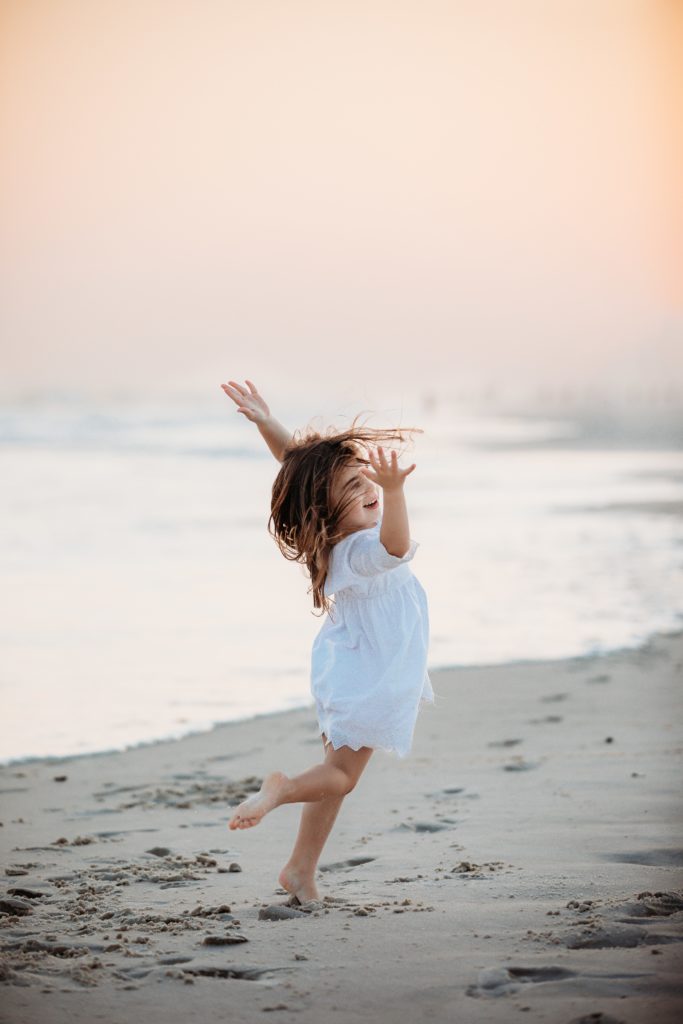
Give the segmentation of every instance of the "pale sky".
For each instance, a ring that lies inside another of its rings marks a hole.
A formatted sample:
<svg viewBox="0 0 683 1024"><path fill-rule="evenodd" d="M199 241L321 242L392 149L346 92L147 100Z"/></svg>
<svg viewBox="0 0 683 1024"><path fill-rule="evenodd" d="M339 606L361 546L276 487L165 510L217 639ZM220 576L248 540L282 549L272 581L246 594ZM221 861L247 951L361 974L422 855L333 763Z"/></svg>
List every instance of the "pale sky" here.
<svg viewBox="0 0 683 1024"><path fill-rule="evenodd" d="M357 380L379 379L399 392L472 378L603 382L647 377L683 383L683 199L682 91L683 4L674 0L44 0L0 0L0 252L2 352L0 395L24 390L150 391L212 388L231 378L275 379L302 388L352 390Z"/></svg>

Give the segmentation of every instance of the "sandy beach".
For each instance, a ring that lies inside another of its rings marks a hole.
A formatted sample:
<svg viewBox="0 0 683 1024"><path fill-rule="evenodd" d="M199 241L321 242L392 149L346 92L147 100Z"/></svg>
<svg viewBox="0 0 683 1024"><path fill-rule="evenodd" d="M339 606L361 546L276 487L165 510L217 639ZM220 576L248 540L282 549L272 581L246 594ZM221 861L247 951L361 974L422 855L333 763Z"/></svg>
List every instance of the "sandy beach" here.
<svg viewBox="0 0 683 1024"><path fill-rule="evenodd" d="M658 635L640 649L587 658L431 671L438 705L421 710L411 757L403 762L377 751L342 809L321 861L318 883L326 909L306 913L289 907L276 879L294 841L300 806L280 806L252 830L228 831L229 810L274 767L294 774L321 757L322 749L312 708L266 715L184 738L116 753L16 763L2 768L2 1020L16 1024L102 1020L108 1022L209 1020L252 1021L269 1011L286 1020L501 1022L525 1012L536 1021L675 1022L683 1011L683 846L681 796L683 633Z"/></svg>

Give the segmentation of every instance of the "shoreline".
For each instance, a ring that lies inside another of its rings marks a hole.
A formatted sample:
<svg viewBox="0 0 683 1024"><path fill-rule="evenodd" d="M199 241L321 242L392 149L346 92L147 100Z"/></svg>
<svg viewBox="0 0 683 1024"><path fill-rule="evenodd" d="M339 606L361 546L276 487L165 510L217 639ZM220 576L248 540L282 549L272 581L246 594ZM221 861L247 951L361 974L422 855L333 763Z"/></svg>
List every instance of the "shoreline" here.
<svg viewBox="0 0 683 1024"><path fill-rule="evenodd" d="M38 763L53 764L66 763L77 759L105 757L169 743L179 743L186 739L199 736L206 736L222 728L247 722L287 715L292 712L310 711L315 713L315 705L312 697L309 702L287 708L281 708L217 722L207 728L192 730L176 736L165 736L142 741L123 747L111 747L100 750L58 755L23 755L6 760L0 760L0 769L30 765ZM630 645L623 645L602 651L555 658L523 658L507 660L503 662L458 663L428 667L430 678L455 672L481 670L501 670L529 665L545 665L574 664L615 655L641 651L660 638L674 640L683 637L683 628L679 629L653 631L645 638Z"/></svg>
<svg viewBox="0 0 683 1024"><path fill-rule="evenodd" d="M239 1024L271 1010L283 1021L318 1024L321 1011L349 1024L375 1019L411 1024L416 1017L498 1024L523 1011L549 1023L599 1013L626 1024L675 1024L683 1007L683 835L680 783L683 755L683 632L657 634L637 648L564 659L433 671L439 704L420 709L411 755L404 761L377 751L344 803L318 866L317 883L325 908L311 913L287 907L276 877L291 852L301 812L298 804L279 807L252 829L229 832L230 809L274 767L296 774L322 758L322 745L311 708L295 708L217 725L207 731L116 751L1 766L3 891L0 897L0 964L4 1017L10 1024L71 1024L98 1016L112 1024L127 1024L132 1014L163 1024L225 1016Z"/></svg>

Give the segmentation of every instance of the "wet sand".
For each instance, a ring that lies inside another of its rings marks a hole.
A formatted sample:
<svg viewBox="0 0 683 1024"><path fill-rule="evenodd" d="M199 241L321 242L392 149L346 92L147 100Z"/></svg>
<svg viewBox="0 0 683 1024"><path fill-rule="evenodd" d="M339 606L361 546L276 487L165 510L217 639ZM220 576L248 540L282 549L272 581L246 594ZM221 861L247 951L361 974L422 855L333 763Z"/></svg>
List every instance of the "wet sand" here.
<svg viewBox="0 0 683 1024"><path fill-rule="evenodd" d="M681 804L683 633L658 636L641 648L599 657L432 671L437 704L421 709L411 757L403 762L378 751L343 806L322 858L318 881L325 909L303 912L288 907L276 880L294 842L300 807L280 806L252 830L228 831L231 810L273 767L295 774L322 757L313 707L216 727L207 733L114 754L34 761L0 768L2 867L0 918L2 1020L18 1024L87 1021L258 1020L263 1012L300 1022L391 1021L508 1022L520 1013L542 1022L675 1022L683 1012L683 821Z"/></svg>

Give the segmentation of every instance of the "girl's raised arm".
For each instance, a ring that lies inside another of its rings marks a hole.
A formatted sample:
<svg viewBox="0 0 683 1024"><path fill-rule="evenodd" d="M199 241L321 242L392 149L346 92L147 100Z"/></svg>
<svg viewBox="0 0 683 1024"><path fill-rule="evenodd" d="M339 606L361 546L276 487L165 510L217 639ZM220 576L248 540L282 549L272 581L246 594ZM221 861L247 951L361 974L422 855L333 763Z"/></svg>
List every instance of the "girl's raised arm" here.
<svg viewBox="0 0 683 1024"><path fill-rule="evenodd" d="M397 452L393 449L388 463L383 448L379 446L376 453L370 450L368 456L372 468L364 467L359 471L383 489L384 506L380 531L380 541L388 553L402 559L410 547L410 533L408 516L404 493L404 480L416 467L415 463L406 469L399 469Z"/></svg>
<svg viewBox="0 0 683 1024"><path fill-rule="evenodd" d="M273 455L278 461L282 463L285 447L292 439L291 433L271 415L268 405L258 392L253 382L246 380L249 390L233 381L220 386L238 407L237 411L242 413L250 420L255 423Z"/></svg>

